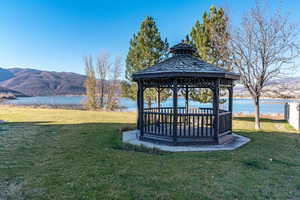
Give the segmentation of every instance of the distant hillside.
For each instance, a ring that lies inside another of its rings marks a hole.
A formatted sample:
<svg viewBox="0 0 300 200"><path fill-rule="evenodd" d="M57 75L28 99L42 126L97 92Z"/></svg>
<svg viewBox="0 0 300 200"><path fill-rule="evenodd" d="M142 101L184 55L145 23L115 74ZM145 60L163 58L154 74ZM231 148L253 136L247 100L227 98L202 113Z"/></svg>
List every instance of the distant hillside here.
<svg viewBox="0 0 300 200"><path fill-rule="evenodd" d="M13 77L14 75L12 72L6 69L4 69L0 68L0 81L8 80L9 79Z"/></svg>
<svg viewBox="0 0 300 200"><path fill-rule="evenodd" d="M263 91L263 97L276 98L300 98L300 77L292 77L288 78L284 78L276 80L270 81L265 87ZM234 88L234 92L235 96L243 97L247 97L250 96L247 90L247 89L242 86L237 86Z"/></svg>
<svg viewBox="0 0 300 200"><path fill-rule="evenodd" d="M6 88L0 86L0 94L3 94L1 93L5 94L9 94L10 93L17 97L24 97L28 96L20 92Z"/></svg>
<svg viewBox="0 0 300 200"><path fill-rule="evenodd" d="M43 71L34 69L30 69L16 68L6 69L0 68L0 92L6 93L5 92L14 94L16 96L39 96L62 95L80 95L85 94L85 89L84 85L85 77L86 76L78 74L69 72L57 72ZM265 88L263 93L263 97L276 98L300 98L300 77L293 77L291 78L287 78L270 81ZM240 86L236 86L234 89L235 96L240 97L248 97L250 96L248 92L244 87Z"/></svg>
<svg viewBox="0 0 300 200"><path fill-rule="evenodd" d="M14 90L29 96L37 96L60 95L80 95L85 93L84 83L85 79L84 75L68 72L54 72L31 69L14 68L8 69L0 69L0 86L7 89Z"/></svg>

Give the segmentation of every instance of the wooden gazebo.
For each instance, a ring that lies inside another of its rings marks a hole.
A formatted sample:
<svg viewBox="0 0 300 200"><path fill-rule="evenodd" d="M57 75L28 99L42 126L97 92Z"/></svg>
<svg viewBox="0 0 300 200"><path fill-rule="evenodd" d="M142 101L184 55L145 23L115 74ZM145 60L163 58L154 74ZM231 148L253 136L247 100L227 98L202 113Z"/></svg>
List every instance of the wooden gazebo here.
<svg viewBox="0 0 300 200"><path fill-rule="evenodd" d="M138 107L138 128L140 132L138 139L162 143L167 143L171 145L206 144L223 144L232 140L232 115L233 81L239 79L239 75L211 64L209 64L198 58L193 56L197 50L191 46L186 44L180 43L169 49L173 56L155 65L133 74L132 78L138 85L137 101ZM188 107L189 91L194 88L208 88L212 90L213 97L212 108L204 107L192 108ZM144 102L144 91L148 88L156 88L158 95L158 106L145 109ZM164 89L171 89L173 96L173 106L169 107L160 107L160 92ZM228 110L219 109L220 96L220 88L224 88L228 89ZM185 107L179 107L178 103L179 90L185 90Z"/></svg>

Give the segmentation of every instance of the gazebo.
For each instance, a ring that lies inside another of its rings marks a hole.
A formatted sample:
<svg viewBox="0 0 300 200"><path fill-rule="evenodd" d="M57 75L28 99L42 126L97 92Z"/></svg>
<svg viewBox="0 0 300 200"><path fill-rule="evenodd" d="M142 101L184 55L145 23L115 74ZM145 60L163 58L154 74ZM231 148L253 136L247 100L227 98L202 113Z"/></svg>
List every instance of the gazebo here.
<svg viewBox="0 0 300 200"><path fill-rule="evenodd" d="M160 143L166 143L170 145L188 145L211 144L223 144L229 142L233 139L232 132L232 115L233 93L233 81L239 79L239 74L227 71L224 69L208 63L194 56L196 49L187 44L180 43L169 49L173 56L153 66L151 66L132 75L132 79L137 82L138 88L137 96L138 118L137 122L138 126L140 140ZM211 90L213 95L212 99L212 107L189 107L189 92L196 88L207 88ZM157 92L157 107L146 108L144 104L144 91L148 88L155 88ZM160 99L160 94L164 89L168 89L172 91L172 106L168 107L161 107ZM227 90L228 98L227 104L228 110L220 109L220 90ZM178 106L179 95L184 93L185 106ZM185 91L180 93L178 91Z"/></svg>

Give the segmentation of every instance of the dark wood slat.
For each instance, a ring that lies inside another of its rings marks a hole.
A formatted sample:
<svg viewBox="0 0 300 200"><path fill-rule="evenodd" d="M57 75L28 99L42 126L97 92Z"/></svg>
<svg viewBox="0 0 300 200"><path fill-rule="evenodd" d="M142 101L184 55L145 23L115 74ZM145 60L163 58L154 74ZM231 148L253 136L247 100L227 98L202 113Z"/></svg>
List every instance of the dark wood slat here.
<svg viewBox="0 0 300 200"><path fill-rule="evenodd" d="M157 123L158 128L157 131L158 129L158 134L161 135L161 129L160 131L161 126L160 121L161 123L161 114L158 114L158 118Z"/></svg>
<svg viewBox="0 0 300 200"><path fill-rule="evenodd" d="M206 136L209 136L208 127L207 123L208 125L208 115L209 117L208 112L209 112L206 108L205 111L206 115L203 117L205 117L205 121L204 128L205 126L205 131L204 131Z"/></svg>
<svg viewBox="0 0 300 200"><path fill-rule="evenodd" d="M188 136L191 136L191 129L190 124L191 124L190 120L190 116L188 116Z"/></svg>
<svg viewBox="0 0 300 200"><path fill-rule="evenodd" d="M193 121L192 119L193 123L192 121L193 127L192 125L193 129L193 136L195 136L195 128L196 130L195 123L195 116L192 117Z"/></svg>
<svg viewBox="0 0 300 200"><path fill-rule="evenodd" d="M198 138L200 135L200 127L199 123L200 119L199 121L200 116L198 114L197 119L197 134Z"/></svg>
<svg viewBox="0 0 300 200"><path fill-rule="evenodd" d="M182 115L177 116L179 117L179 136L182 136Z"/></svg>
<svg viewBox="0 0 300 200"><path fill-rule="evenodd" d="M156 134L159 135L157 123L158 118L158 114L154 114L154 129Z"/></svg>
<svg viewBox="0 0 300 200"><path fill-rule="evenodd" d="M167 135L168 135L168 131L167 133L168 129L168 118L167 120L168 114L165 114L165 126L164 124L165 128L164 126L165 130L164 134Z"/></svg>
<svg viewBox="0 0 300 200"><path fill-rule="evenodd" d="M201 116L201 136L205 136L204 131L204 116Z"/></svg>
<svg viewBox="0 0 300 200"><path fill-rule="evenodd" d="M213 120L213 115L210 115L210 134L212 137L213 133L213 126L212 128Z"/></svg>

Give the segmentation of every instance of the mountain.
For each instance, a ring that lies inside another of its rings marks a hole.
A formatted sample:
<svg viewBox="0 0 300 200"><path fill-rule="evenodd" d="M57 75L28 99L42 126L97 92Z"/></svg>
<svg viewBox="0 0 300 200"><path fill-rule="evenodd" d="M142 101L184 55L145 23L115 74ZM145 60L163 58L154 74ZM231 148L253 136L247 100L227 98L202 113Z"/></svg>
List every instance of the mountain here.
<svg viewBox="0 0 300 200"><path fill-rule="evenodd" d="M12 72L6 69L4 69L0 68L0 81L2 81L12 78L14 75Z"/></svg>
<svg viewBox="0 0 300 200"><path fill-rule="evenodd" d="M26 97L28 96L20 92L6 88L0 86L0 94L12 94L16 97Z"/></svg>
<svg viewBox="0 0 300 200"><path fill-rule="evenodd" d="M8 69L0 69L0 85L1 87L19 92L29 96L40 96L63 95L80 95L85 93L84 81L86 76L78 74L69 72L61 72L45 71L33 69L12 68Z"/></svg>
<svg viewBox="0 0 300 200"><path fill-rule="evenodd" d="M275 80L268 82L264 88L262 93L262 97L273 98L300 98L300 77L291 77L287 78L284 78ZM234 92L235 96L242 97L249 97L250 95L246 88L242 86L237 86L234 88Z"/></svg>
<svg viewBox="0 0 300 200"><path fill-rule="evenodd" d="M15 68L6 69L0 68L0 93L11 93L17 96L40 96L63 95L80 95L85 94L84 82L86 78L84 75L68 72L61 72L45 71L33 69ZM300 98L300 77L291 77L287 78L279 79L268 82L263 91L263 97L274 98ZM237 85L239 86L234 87L234 93L236 97L251 97L247 90L243 86Z"/></svg>

